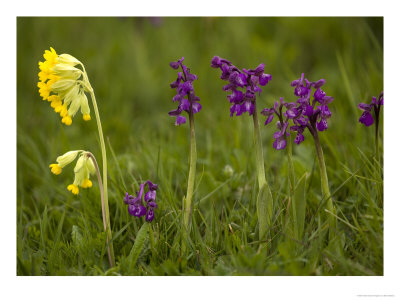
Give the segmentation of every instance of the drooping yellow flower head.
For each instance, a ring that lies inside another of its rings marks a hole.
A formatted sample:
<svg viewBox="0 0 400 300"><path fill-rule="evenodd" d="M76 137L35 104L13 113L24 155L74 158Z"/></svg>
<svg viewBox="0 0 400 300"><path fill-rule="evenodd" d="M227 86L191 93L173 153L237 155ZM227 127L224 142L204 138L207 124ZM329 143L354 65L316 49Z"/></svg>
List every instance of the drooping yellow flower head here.
<svg viewBox="0 0 400 300"><path fill-rule="evenodd" d="M79 194L79 187L86 188L92 187L92 183L90 180L90 175L93 175L96 171L93 161L90 157L91 153L81 150L73 150L75 151L70 151L61 156L56 159L57 164L50 164L51 172L56 175L60 174L62 172L62 168L74 161L80 152L80 154L74 169L74 174L75 176L73 184L68 185L67 189L76 195Z"/></svg>
<svg viewBox="0 0 400 300"><path fill-rule="evenodd" d="M90 114L90 110L87 98L85 92L91 92L92 90L84 67L82 63L74 57L68 54L57 55L56 51L50 47L50 50L45 50L44 56L45 62L39 62L39 81L37 85L39 88L39 93L42 98L51 102L51 107L54 108L55 112L59 113L62 119L62 123L68 125L72 125L72 118L80 108L84 120L87 121L91 119ZM78 68L79 65L82 69Z"/></svg>

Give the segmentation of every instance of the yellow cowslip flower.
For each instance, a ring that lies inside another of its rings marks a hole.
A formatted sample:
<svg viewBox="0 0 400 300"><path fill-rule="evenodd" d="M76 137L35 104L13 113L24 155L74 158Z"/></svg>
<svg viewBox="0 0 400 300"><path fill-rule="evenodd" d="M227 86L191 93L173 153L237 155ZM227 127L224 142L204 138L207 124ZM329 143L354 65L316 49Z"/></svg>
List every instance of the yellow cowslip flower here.
<svg viewBox="0 0 400 300"><path fill-rule="evenodd" d="M90 175L93 175L96 171L95 172L95 167L92 160L85 154L84 154L80 156L74 169L75 176L73 184L70 185L66 188L69 190L74 194L78 194L79 192L79 186L83 188L88 188L92 187L92 183L89 178Z"/></svg>
<svg viewBox="0 0 400 300"><path fill-rule="evenodd" d="M56 162L57 160L57 164L50 164L51 172L55 174L55 175L59 175L62 171L62 168L74 161L78 154L78 153L82 151L83 150L73 150L75 151L70 151L61 156L57 157Z"/></svg>
<svg viewBox="0 0 400 300"><path fill-rule="evenodd" d="M45 50L44 56L45 62L39 62L39 66L40 72L38 73L39 81L37 85L39 89L39 93L42 98L51 102L51 107L54 108L55 112L60 114L63 123L67 125L72 125L72 118L80 108L84 120L87 121L91 119L90 114L90 110L87 98L85 92L92 92L92 88L90 84L84 67L82 63L74 57L68 54L57 55L56 51L50 47L50 50Z"/></svg>
<svg viewBox="0 0 400 300"><path fill-rule="evenodd" d="M61 156L56 159L57 164L50 164L51 172L57 175L62 172L62 168L74 161L80 152L80 155L75 166L74 171L75 176L73 184L68 185L67 189L76 195L79 194L79 187L86 188L92 187L92 183L89 177L94 174L96 170L93 162L89 154L91 153L81 150L73 150L75 151L70 151Z"/></svg>

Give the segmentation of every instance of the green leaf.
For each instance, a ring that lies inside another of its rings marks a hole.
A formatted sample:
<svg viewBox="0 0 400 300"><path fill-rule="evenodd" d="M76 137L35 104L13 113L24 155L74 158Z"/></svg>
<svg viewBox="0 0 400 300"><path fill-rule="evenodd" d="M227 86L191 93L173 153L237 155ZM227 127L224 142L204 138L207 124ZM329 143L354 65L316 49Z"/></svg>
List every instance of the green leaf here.
<svg viewBox="0 0 400 300"><path fill-rule="evenodd" d="M72 227L72 231L71 233L73 242L76 248L77 246L78 250L83 243L83 239L82 234L81 234L78 226L74 225Z"/></svg>
<svg viewBox="0 0 400 300"><path fill-rule="evenodd" d="M305 215L306 207L306 180L307 182L308 173L307 172L303 174L303 175L298 181L295 188L293 200L293 203L292 203L295 215L295 229L294 231L296 234L297 239L302 239L302 235L304 230Z"/></svg>
<svg viewBox="0 0 400 300"><path fill-rule="evenodd" d="M145 222L140 229L138 233L134 244L132 248L128 258L129 266L128 271L129 269L129 273L131 273L143 248L145 240L146 240L149 228L149 223Z"/></svg>
<svg viewBox="0 0 400 300"><path fill-rule="evenodd" d="M260 190L257 197L257 211L259 223L259 239L261 240L265 237L267 230L271 224L272 218L272 211L273 207L272 196L270 189L267 183L265 183L260 189Z"/></svg>

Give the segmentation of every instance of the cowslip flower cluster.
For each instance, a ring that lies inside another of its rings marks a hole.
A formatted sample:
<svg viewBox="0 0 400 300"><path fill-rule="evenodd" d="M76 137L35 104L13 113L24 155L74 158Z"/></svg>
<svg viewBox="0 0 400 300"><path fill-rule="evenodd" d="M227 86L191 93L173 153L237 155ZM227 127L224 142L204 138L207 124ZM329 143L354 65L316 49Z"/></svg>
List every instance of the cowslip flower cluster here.
<svg viewBox="0 0 400 300"><path fill-rule="evenodd" d="M278 103L276 101L273 108L266 108L261 111L261 114L267 117L265 125L269 124L273 119L275 114L279 119L277 125L278 131L274 133L274 140L273 147L278 150L286 148L286 139L289 134L289 130L297 133L294 141L297 145L304 141L303 131L308 128L312 134L317 134L317 131L323 131L328 129L327 121L331 116L331 112L327 106L335 99L328 95L320 88L326 83L325 79L321 79L315 82L311 82L304 78L304 73L302 73L300 78L292 82L291 86L295 87L294 91L294 95L298 97L297 101L288 103L284 102L282 97ZM311 101L312 88L314 88L313 100ZM290 119L294 125L289 127ZM282 112L283 107L285 107L285 111Z"/></svg>
<svg viewBox="0 0 400 300"><path fill-rule="evenodd" d="M128 205L128 213L139 218L145 215L145 220L150 223L154 218L154 209L158 207L156 203L156 191L158 188L158 184L153 184L150 180L145 183L140 185L140 188L135 197L127 193L124 198L124 203ZM143 197L144 189L147 185L148 189L144 197L145 207L143 204Z"/></svg>
<svg viewBox="0 0 400 300"><path fill-rule="evenodd" d="M40 96L45 100L51 101L51 106L62 118L62 123L68 125L72 125L72 118L80 108L84 120L87 121L91 119L89 106L85 91L89 92L92 89L88 80L83 64L74 57L68 54L57 55L56 51L50 47L50 50L45 50L44 56L45 62L39 62L40 71L38 74L39 80L38 84ZM78 65L82 66L82 70L76 67Z"/></svg>
<svg viewBox="0 0 400 300"><path fill-rule="evenodd" d="M374 118L371 113L372 109L373 109L375 114L375 118L378 118L380 112L380 108L383 104L384 101L383 96L383 92L381 92L377 100L376 97L372 97L372 100L370 104L363 103L359 103L358 108L364 111L358 121L368 127L374 123Z"/></svg>
<svg viewBox="0 0 400 300"><path fill-rule="evenodd" d="M222 72L220 79L230 82L222 88L225 91L232 91L227 97L231 104L230 113L231 118L236 112L236 116L239 116L247 111L251 116L254 111L254 107L256 99L256 93L261 93L261 89L260 86L265 86L273 77L269 74L265 74L264 71L265 65L261 64L254 69L248 69L250 70L243 69L242 71L235 66L229 61L218 56L214 56L211 62L211 67L220 69Z"/></svg>
<svg viewBox="0 0 400 300"><path fill-rule="evenodd" d="M170 65L173 69L177 69L182 68L182 72L178 72L178 77L175 81L170 84L171 88L176 88L177 94L173 98L173 102L179 102L178 108L168 113L171 116L175 116L176 120L175 125L177 126L186 123L186 118L180 114L184 111L188 113L192 112L193 114L197 113L201 110L202 106L197 102L201 99L195 95L193 85L193 81L198 79L196 75L190 73L190 69L186 67L183 63L184 57L183 57L176 62L171 62Z"/></svg>
<svg viewBox="0 0 400 300"><path fill-rule="evenodd" d="M80 155L75 166L74 171L75 176L73 184L68 185L67 189L76 195L79 194L79 187L86 188L92 187L92 183L90 179L90 175L92 175L96 172L95 167L91 158L90 157L88 152L81 150L73 150L75 151L70 151L61 156L57 157L56 164L50 164L51 172L56 175L61 174L63 168L74 161L80 152Z"/></svg>

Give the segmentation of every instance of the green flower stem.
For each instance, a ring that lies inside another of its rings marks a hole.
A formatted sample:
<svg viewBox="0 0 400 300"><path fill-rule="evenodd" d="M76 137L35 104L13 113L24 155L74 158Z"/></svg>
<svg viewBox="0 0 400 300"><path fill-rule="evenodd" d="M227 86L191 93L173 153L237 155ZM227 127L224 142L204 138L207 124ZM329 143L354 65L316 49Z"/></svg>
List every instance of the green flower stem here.
<svg viewBox="0 0 400 300"><path fill-rule="evenodd" d="M330 227L329 234L332 239L334 235L336 230L336 218L333 216L337 214L336 213L334 208L330 191L329 185L324 158L323 151L320 142L317 130L314 127L313 130L310 130L313 136L315 144L319 165L320 170L321 184L323 196L323 199L327 199L327 209L333 214L329 214L328 216Z"/></svg>
<svg viewBox="0 0 400 300"><path fill-rule="evenodd" d="M378 162L378 166L380 169L380 164L379 147L379 111L375 111L375 120L376 118L375 127L375 153L376 161Z"/></svg>
<svg viewBox="0 0 400 300"><path fill-rule="evenodd" d="M296 233L298 232L297 225L298 227L297 220L296 205L298 204L294 201L295 179L294 168L292 158L292 141L291 132L290 135L287 140L287 152L288 167L289 189L289 194L288 205L292 211L293 222L294 226L294 232ZM283 124L283 122L280 123Z"/></svg>
<svg viewBox="0 0 400 300"><path fill-rule="evenodd" d="M100 172L98 164L93 154L89 152L86 152L87 156L91 159L95 167L97 177L99 186L101 199L102 212L103 224L105 233L107 230L107 223L105 209L104 187L102 181ZM107 245L108 257L110 265L114 264L112 258L111 254L111 250L108 237L107 235Z"/></svg>
<svg viewBox="0 0 400 300"><path fill-rule="evenodd" d="M290 195L292 196L294 192L295 187L295 183L294 168L292 158L292 145L291 132L287 142L287 148L288 166L288 171L289 183Z"/></svg>
<svg viewBox="0 0 400 300"><path fill-rule="evenodd" d="M94 92L92 88L90 88L90 93L93 104L94 109L98 128L100 143L102 155L103 169L103 182L104 202L104 206L106 223L106 227L105 232L106 230L108 249L108 253L110 260L110 265L111 267L115 266L115 259L114 254L113 245L111 241L112 239L112 235L110 222L110 218L108 202L107 178L107 162L106 151L103 134L99 113Z"/></svg>
<svg viewBox="0 0 400 300"><path fill-rule="evenodd" d="M256 164L259 187L260 188L266 183L267 183L265 176L264 162L262 145L261 140L261 136L258 119L257 112L257 108L255 103L254 106L253 118L254 130L254 137L256 156Z"/></svg>
<svg viewBox="0 0 400 300"><path fill-rule="evenodd" d="M196 146L195 133L194 116L191 108L189 113L190 131L190 162L188 180L187 193L184 199L183 207L184 211L183 222L185 234L182 243L182 249L185 250L185 245L187 241L188 234L190 233L190 224L191 210L194 187L196 168L197 155Z"/></svg>
<svg viewBox="0 0 400 300"><path fill-rule="evenodd" d="M253 119L254 129L254 138L256 157L256 166L259 189L259 193L257 199L257 212L259 224L259 238L261 241L264 237L267 229L271 224L273 203L273 200L271 191L265 176L264 162L260 131L258 119L256 103L254 105Z"/></svg>

